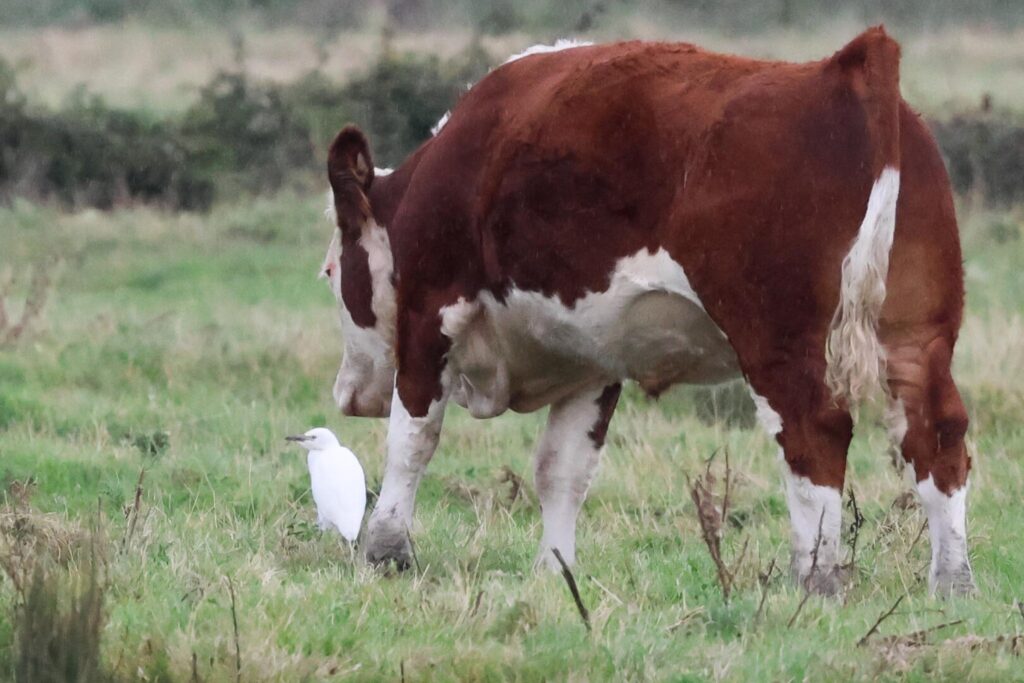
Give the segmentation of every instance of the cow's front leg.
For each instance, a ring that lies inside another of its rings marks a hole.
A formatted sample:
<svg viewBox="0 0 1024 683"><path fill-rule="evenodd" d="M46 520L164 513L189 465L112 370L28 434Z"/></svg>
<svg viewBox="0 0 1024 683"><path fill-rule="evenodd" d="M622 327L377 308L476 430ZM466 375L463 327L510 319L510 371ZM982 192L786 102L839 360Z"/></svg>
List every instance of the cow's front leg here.
<svg viewBox="0 0 1024 683"><path fill-rule="evenodd" d="M839 594L844 586L844 573L840 564L840 543L842 500L848 446L852 437L852 419L848 411L836 406L823 381L823 364L805 362L792 365L776 366L750 376L759 419L769 434L774 435L782 448L784 481L791 525L791 569L794 580L809 591L827 595Z"/></svg>
<svg viewBox="0 0 1024 683"><path fill-rule="evenodd" d="M400 358L392 400L388 431L385 469L380 495L367 527L366 559L372 564L383 564L393 561L401 569L409 568L412 557L410 538L416 492L420 481L437 446L450 387L444 356L448 347L437 326L437 316L419 316L412 315L399 330L407 336L399 340ZM416 325L417 317L422 324Z"/></svg>
<svg viewBox="0 0 1024 683"><path fill-rule="evenodd" d="M552 552L555 547L570 566L575 562L575 534L577 517L599 462L607 428L619 396L621 385L617 383L581 391L551 406L546 428L539 442L535 456L535 482L542 513L543 533L536 565L556 570L561 568Z"/></svg>

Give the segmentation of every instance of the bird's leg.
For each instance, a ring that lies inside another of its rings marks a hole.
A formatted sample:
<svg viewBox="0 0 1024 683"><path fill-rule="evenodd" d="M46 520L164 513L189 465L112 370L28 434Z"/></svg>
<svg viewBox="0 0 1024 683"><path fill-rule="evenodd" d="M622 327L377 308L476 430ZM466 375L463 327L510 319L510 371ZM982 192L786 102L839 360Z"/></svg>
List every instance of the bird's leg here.
<svg viewBox="0 0 1024 683"><path fill-rule="evenodd" d="M344 550L342 551L348 553L349 563L354 567L356 558L355 549L355 543L344 538L339 535L339 543Z"/></svg>

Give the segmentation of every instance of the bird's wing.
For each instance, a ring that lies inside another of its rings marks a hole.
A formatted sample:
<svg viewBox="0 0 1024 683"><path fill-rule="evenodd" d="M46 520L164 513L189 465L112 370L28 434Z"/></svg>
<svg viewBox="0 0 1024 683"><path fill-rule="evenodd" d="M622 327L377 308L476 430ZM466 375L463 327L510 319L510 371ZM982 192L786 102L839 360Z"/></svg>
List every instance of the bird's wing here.
<svg viewBox="0 0 1024 683"><path fill-rule="evenodd" d="M313 494L321 514L339 530L343 536L349 540L354 540L358 534L365 509L366 496L365 479L362 469L355 457L348 449L342 449L344 453L333 453L328 456L318 458L311 470Z"/></svg>

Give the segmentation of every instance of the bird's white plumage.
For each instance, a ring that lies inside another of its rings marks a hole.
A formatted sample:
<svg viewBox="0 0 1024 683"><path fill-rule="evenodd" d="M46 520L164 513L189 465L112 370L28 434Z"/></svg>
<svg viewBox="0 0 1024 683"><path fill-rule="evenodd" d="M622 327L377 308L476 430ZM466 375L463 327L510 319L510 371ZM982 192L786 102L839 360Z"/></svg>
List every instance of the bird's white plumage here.
<svg viewBox="0 0 1024 683"><path fill-rule="evenodd" d="M307 459L311 482L312 496L317 507L318 525L322 530L335 529L349 542L354 542L359 534L366 504L366 489L364 472L357 458L351 450L340 445L334 434L329 429L317 428L306 432L298 443L308 450Z"/></svg>

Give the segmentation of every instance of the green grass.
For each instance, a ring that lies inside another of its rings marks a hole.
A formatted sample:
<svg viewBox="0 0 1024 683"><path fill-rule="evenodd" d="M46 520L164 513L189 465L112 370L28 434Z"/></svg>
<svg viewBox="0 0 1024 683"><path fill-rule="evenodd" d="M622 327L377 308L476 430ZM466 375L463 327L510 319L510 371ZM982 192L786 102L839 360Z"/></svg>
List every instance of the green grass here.
<svg viewBox="0 0 1024 683"><path fill-rule="evenodd" d="M329 395L341 350L332 296L315 277L330 232L321 216L322 197L283 196L219 208L206 217L138 210L67 215L21 203L0 211L0 252L6 265L61 261L60 278L42 324L16 347L0 351L0 474L4 483L36 478L30 512L44 544L81 537L98 522L105 545L107 589L103 652L106 668L121 677L188 680L194 656L202 680L233 680L235 655L228 576L235 586L243 680L317 680L343 675L354 680L407 679L738 680L931 679L1024 680L1021 658L992 639L1024 631L1015 601L1024 598L1024 302L1023 252L1019 215L976 213L964 221L970 306L957 359L957 375L972 410L971 443L976 452L970 513L971 547L981 595L972 600L934 601L922 583L928 560L920 510L892 508L902 484L888 463L884 433L871 419L863 420L853 447L850 480L865 515L855 581L844 603L811 599L788 628L802 596L778 572L769 584L762 619L755 619L762 592L756 576L773 560L786 565L788 526L773 442L706 407L706 394L681 389L653 404L631 388L613 421L605 460L581 517L577 574L594 629L586 633L561 578L530 571L541 528L531 485L513 502L500 478L505 465L529 479L530 454L544 414L476 421L451 408L438 452L421 488L414 536L421 570L384 577L351 558L335 539L317 534L302 453L285 445L283 435L318 424L330 425L361 457L374 490L381 477L385 421L339 417ZM730 559L749 543L732 601L723 602L685 484L715 448L727 448L739 477L724 546ZM8 678L14 659L10 580L0 580L0 678ZM963 619L961 624L930 634L924 647L883 648L881 638ZM140 469L145 469L141 516L127 544L125 515ZM907 597L870 645L854 647L875 620L904 593ZM78 574L84 565L74 558L61 572ZM1 513L14 516L13 497Z"/></svg>

